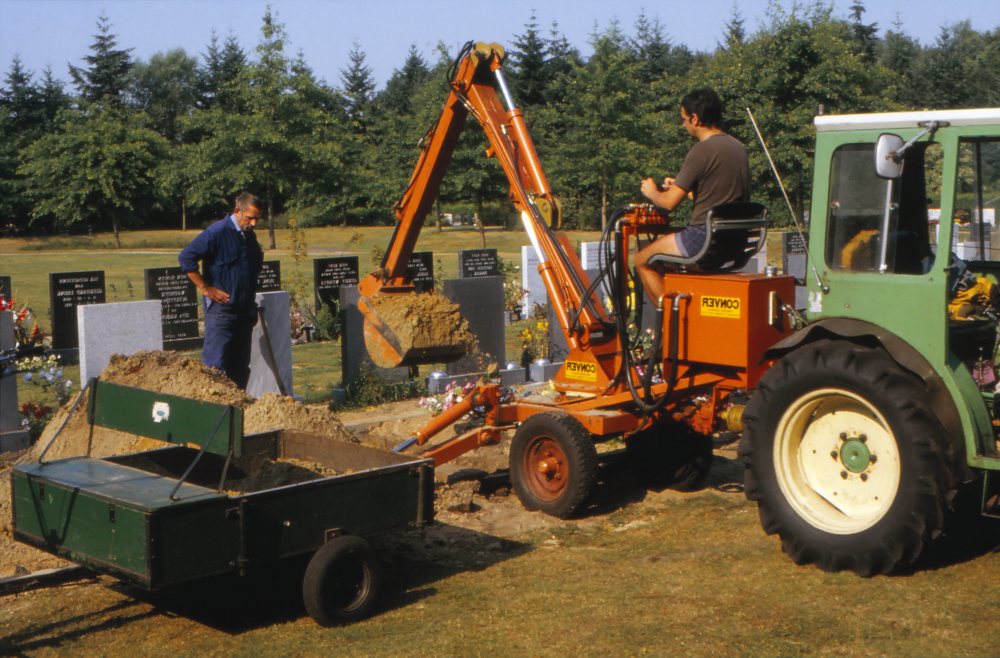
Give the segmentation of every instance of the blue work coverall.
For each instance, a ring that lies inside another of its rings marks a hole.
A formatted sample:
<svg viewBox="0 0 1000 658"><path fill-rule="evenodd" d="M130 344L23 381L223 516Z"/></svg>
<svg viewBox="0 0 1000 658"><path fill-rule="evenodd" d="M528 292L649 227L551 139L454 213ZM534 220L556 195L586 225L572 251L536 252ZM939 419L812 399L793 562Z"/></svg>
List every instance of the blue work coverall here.
<svg viewBox="0 0 1000 658"><path fill-rule="evenodd" d="M253 231L241 231L231 214L197 236L179 255L178 259L183 272L198 271L200 262L205 285L227 292L230 300L225 304L203 297L205 336L202 359L205 365L221 370L244 391L249 381L252 333L257 321L256 284L263 260L263 252Z"/></svg>

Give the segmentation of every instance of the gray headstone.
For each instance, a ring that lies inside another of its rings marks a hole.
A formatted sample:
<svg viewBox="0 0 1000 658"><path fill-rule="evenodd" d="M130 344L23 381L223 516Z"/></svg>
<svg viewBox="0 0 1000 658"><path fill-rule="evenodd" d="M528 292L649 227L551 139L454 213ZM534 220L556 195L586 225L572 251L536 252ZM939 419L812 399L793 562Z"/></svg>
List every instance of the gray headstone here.
<svg viewBox="0 0 1000 658"><path fill-rule="evenodd" d="M531 381L539 382L552 380L561 368L563 364L561 361L547 365L538 365L533 363L529 367L529 377Z"/></svg>
<svg viewBox="0 0 1000 658"><path fill-rule="evenodd" d="M543 279L538 271L539 259L533 245L522 246L522 288L526 290L523 306L523 313L525 317L531 317L536 304L543 307L548 303L547 292Z"/></svg>
<svg viewBox="0 0 1000 658"><path fill-rule="evenodd" d="M250 395L258 397L267 392L281 393L278 383L279 376L285 388L285 394L291 396L293 392L290 311L290 293L286 291L257 293L256 300L259 308L263 309L264 320L274 357L272 361L264 335L264 329L259 320L253 331L250 368L251 372L246 391Z"/></svg>
<svg viewBox="0 0 1000 658"><path fill-rule="evenodd" d="M282 290L281 289L280 261L275 260L273 261L263 261L261 269L257 280L256 293L269 292Z"/></svg>
<svg viewBox="0 0 1000 658"><path fill-rule="evenodd" d="M357 255L348 257L313 259L315 300L317 313L323 304L332 307L334 302L339 303L339 288L344 287L356 287L359 282L359 261Z"/></svg>
<svg viewBox="0 0 1000 658"><path fill-rule="evenodd" d="M580 248L580 258L583 268L587 271L599 271L604 264L604 257L600 242L583 242ZM614 250L614 246L612 243L612 254Z"/></svg>
<svg viewBox="0 0 1000 658"><path fill-rule="evenodd" d="M0 275L0 296L2 296L4 300L10 300L12 297L12 288L11 277L8 275Z"/></svg>
<svg viewBox="0 0 1000 658"><path fill-rule="evenodd" d="M339 293L341 328L342 376L344 386L348 385L358 377L364 369L371 369L387 381L405 381L409 379L409 372L407 368L381 368L375 365L368 353L364 337L364 317L356 304L361 295L356 286L339 288Z"/></svg>
<svg viewBox="0 0 1000 658"><path fill-rule="evenodd" d="M27 448L30 444L29 432L21 429L18 407L17 375L12 374L3 377L3 369L0 369L0 452ZM13 349L16 345L13 312L4 310L0 315L0 350Z"/></svg>
<svg viewBox="0 0 1000 658"><path fill-rule="evenodd" d="M458 252L459 278L493 277L500 276L497 249L476 249L474 250L462 250Z"/></svg>
<svg viewBox="0 0 1000 658"><path fill-rule="evenodd" d="M448 279L444 281L444 294L453 304L458 304L460 314L468 323L470 330L477 340L480 354L468 354L455 362L447 364L445 370L450 375L456 375L484 371L491 362L501 367L506 363L504 319L504 302L503 277L496 276L464 279Z"/></svg>
<svg viewBox="0 0 1000 658"><path fill-rule="evenodd" d="M415 291L419 293L433 290L434 286L434 275L433 252L414 252L411 257L408 264L408 269L412 271L412 281L415 287Z"/></svg>
<svg viewBox="0 0 1000 658"><path fill-rule="evenodd" d="M199 349L203 344L203 338L199 337L197 289L186 273L179 267L145 268L145 296L147 300L161 300L163 345L166 350L180 350Z"/></svg>
<svg viewBox="0 0 1000 658"><path fill-rule="evenodd" d="M782 264L784 273L793 276L800 285L804 282L807 266L807 258L808 234L804 234L805 240L796 232L787 232L782 235Z"/></svg>
<svg viewBox="0 0 1000 658"><path fill-rule="evenodd" d="M77 316L77 308L81 306L106 303L105 276L104 271L50 273L50 309L52 325L52 350L79 348Z"/></svg>
<svg viewBox="0 0 1000 658"><path fill-rule="evenodd" d="M111 354L131 355L141 350L163 350L160 300L77 306L81 386L85 386L89 379L98 376L109 363Z"/></svg>

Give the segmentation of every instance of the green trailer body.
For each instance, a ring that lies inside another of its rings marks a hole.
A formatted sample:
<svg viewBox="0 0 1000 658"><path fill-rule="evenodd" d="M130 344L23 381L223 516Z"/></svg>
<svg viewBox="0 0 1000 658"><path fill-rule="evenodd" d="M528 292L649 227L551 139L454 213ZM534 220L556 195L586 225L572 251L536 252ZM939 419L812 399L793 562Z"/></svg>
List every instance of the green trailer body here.
<svg viewBox="0 0 1000 658"><path fill-rule="evenodd" d="M195 579L318 550L334 537L345 535L365 536L392 529L423 526L433 519L433 460L388 452L295 430L277 430L243 437L240 410L101 383L92 385L88 414L100 424L184 444L99 460L85 456L16 466L11 473L13 535L16 540L152 590ZM221 491L220 479L229 459L234 470L282 457L316 463L343 474L241 495ZM233 419L229 443L217 441L231 452L194 449L187 443L204 446L205 428L221 418L220 429ZM152 408L163 409L168 404L172 423L153 420ZM201 412L183 420L177 413L195 403ZM243 457L232 458L237 449Z"/></svg>

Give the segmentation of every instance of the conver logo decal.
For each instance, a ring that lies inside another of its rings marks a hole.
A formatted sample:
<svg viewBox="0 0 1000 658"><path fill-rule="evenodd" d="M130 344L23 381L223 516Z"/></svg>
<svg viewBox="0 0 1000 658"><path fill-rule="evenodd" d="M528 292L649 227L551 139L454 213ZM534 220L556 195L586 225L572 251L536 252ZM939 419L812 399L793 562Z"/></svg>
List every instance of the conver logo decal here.
<svg viewBox="0 0 1000 658"><path fill-rule="evenodd" d="M572 361L567 361L565 365L565 372L567 378L591 382L596 382L597 365L593 363Z"/></svg>
<svg viewBox="0 0 1000 658"><path fill-rule="evenodd" d="M700 305L702 315L712 317L735 318L739 318L741 311L741 300L738 298L731 298L707 296L703 296Z"/></svg>

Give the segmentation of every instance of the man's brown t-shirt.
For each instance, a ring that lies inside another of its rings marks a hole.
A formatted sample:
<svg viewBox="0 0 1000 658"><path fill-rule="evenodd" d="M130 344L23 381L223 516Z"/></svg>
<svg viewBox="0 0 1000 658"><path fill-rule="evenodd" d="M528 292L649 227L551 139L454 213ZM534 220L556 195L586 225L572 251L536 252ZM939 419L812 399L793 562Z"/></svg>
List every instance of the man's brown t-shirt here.
<svg viewBox="0 0 1000 658"><path fill-rule="evenodd" d="M747 152L742 143L730 135L718 134L696 143L687 154L682 168L675 181L675 185L686 191L694 193L694 203L691 216L691 224L704 224L708 210L718 204L733 201L750 201L749 168Z"/></svg>

